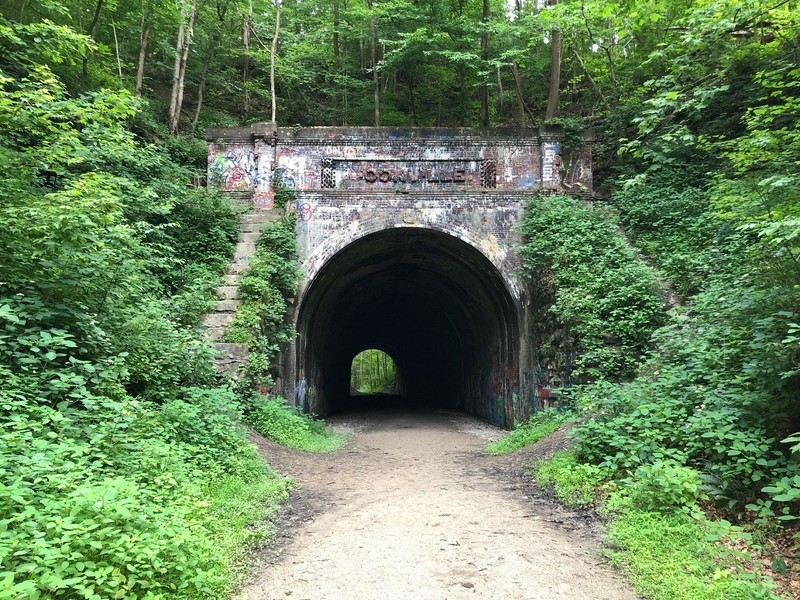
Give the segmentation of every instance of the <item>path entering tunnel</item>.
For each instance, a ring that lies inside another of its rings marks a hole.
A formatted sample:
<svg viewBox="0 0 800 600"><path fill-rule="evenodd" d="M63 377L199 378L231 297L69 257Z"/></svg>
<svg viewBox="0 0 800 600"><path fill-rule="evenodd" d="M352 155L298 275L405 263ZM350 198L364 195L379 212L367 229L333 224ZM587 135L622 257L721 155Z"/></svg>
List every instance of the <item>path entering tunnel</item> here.
<svg viewBox="0 0 800 600"><path fill-rule="evenodd" d="M309 283L301 299L298 315L297 400L304 408L322 416L353 409L349 374L353 358L364 349L379 348L393 358L397 372L395 406L444 408L463 411L498 424L510 426L513 422L511 403L515 397L519 341L519 310L501 273L479 250L454 236L430 229L406 226L370 234L351 243L329 259Z"/></svg>

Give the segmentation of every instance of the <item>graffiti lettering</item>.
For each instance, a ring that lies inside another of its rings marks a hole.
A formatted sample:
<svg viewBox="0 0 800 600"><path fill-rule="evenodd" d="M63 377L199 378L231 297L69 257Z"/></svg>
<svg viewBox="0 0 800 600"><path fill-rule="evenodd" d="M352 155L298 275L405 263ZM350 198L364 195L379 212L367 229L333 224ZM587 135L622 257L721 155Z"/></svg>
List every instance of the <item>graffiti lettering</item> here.
<svg viewBox="0 0 800 600"><path fill-rule="evenodd" d="M217 154L209 161L209 184L227 191L231 191L252 189L255 184L253 176L255 172L255 155L253 151L238 148L234 148L223 154Z"/></svg>
<svg viewBox="0 0 800 600"><path fill-rule="evenodd" d="M558 181L559 175L560 157L559 153L560 147L558 143L549 143L543 145L543 155L542 178L543 182L551 182Z"/></svg>
<svg viewBox="0 0 800 600"><path fill-rule="evenodd" d="M259 208L270 209L274 207L274 193L258 191L254 193L253 200L253 205Z"/></svg>
<svg viewBox="0 0 800 600"><path fill-rule="evenodd" d="M362 172L359 178L368 183L414 183L423 181L429 183L467 183L467 174L465 169L442 170L429 168L427 169L403 169L391 170L374 169L370 168Z"/></svg>

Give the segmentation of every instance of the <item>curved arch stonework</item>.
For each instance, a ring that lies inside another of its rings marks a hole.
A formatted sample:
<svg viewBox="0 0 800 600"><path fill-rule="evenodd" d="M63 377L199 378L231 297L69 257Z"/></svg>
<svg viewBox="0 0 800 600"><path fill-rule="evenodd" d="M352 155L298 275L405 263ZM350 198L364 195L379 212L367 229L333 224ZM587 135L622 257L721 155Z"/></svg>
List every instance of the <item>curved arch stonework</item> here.
<svg viewBox="0 0 800 600"><path fill-rule="evenodd" d="M373 198L330 202L328 197L304 194L303 198L313 207L317 207L312 221L306 223L299 218L296 226L302 271L305 276L302 286L313 280L322 267L336 254L355 241L377 232L397 228L419 228L440 232L454 237L468 244L484 255L501 273L510 292L517 301L521 296L520 284L515 274L520 263L515 249L518 240L512 228L521 215L523 208L519 199L498 204L494 201L487 203L485 197L447 202L438 198L425 200L415 198L402 202L392 202L393 206L378 208L376 203L381 199ZM364 204L372 207L368 216L363 216ZM458 219L453 215L458 210Z"/></svg>
<svg viewBox="0 0 800 600"><path fill-rule="evenodd" d="M342 127L280 128L265 123L245 128L209 129L208 184L252 204L256 210L273 210L276 184L293 190L297 236L303 281L290 313L299 335L282 353L278 391L298 405L323 415L346 406L348 358L362 347L385 345L395 348L411 402L462 410L507 427L526 418L535 407L539 372L528 290L516 274L519 263L515 226L536 194L592 195L591 135L576 147L564 148L564 132L558 129L500 130Z"/></svg>

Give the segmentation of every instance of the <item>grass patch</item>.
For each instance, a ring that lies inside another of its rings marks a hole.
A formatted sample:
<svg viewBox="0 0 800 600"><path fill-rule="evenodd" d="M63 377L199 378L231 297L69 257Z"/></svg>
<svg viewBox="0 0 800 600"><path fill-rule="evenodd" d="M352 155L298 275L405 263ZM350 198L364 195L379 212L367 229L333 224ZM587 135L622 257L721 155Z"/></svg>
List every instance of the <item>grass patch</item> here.
<svg viewBox="0 0 800 600"><path fill-rule="evenodd" d="M247 560L248 550L255 546L263 545L273 539L274 533L272 518L288 496L292 481L270 470L256 454L251 464L245 466L245 471L234 476L226 476L213 483L208 491L210 504L207 510L209 536L218 553L219 561L223 566L227 576L227 590L234 590L241 586L250 569Z"/></svg>
<svg viewBox="0 0 800 600"><path fill-rule="evenodd" d="M758 573L747 546L748 535L726 522L714 522L707 519L696 505L658 504L660 510L643 510L642 505L656 505L645 501L649 496L639 497L647 486L645 474L637 473L642 479L628 489L630 482L617 482L623 486L608 496L608 506L603 509L612 516L606 554L613 564L624 570L640 594L651 600L748 600L777 599L773 582ZM560 501L571 506L598 504L607 474L601 467L580 463L573 451L556 453L551 459L532 463L530 472L541 489L552 487ZM670 499L669 489L665 489L664 498Z"/></svg>
<svg viewBox="0 0 800 600"><path fill-rule="evenodd" d="M601 469L592 465L579 463L573 451L558 452L549 460L536 461L532 465L530 471L540 489L545 490L552 486L555 493L561 502L570 506L590 505L596 499L598 487L603 478Z"/></svg>
<svg viewBox="0 0 800 600"><path fill-rule="evenodd" d="M289 406L285 399L278 397L273 398L257 397L251 401L247 414L247 419L249 423L255 430L279 444L305 451L319 453L336 451L343 447L349 436L345 433L337 432L326 426L324 421L298 411L295 407Z"/></svg>
<svg viewBox="0 0 800 600"><path fill-rule="evenodd" d="M486 448L489 453L495 455L500 455L512 452L534 443L553 433L565 422L570 420L573 415L569 412L561 412L554 409L548 409L531 415L527 423L517 426L501 439L489 443Z"/></svg>
<svg viewBox="0 0 800 600"><path fill-rule="evenodd" d="M677 511L670 514L628 510L618 515L610 527L609 541L614 545L609 553L612 563L623 568L640 593L653 600L671 600L688 597L694 600L754 600L779 598L771 591L774 586L757 574L743 570L733 559L729 550L720 543L709 541L709 523L695 518L685 512Z"/></svg>

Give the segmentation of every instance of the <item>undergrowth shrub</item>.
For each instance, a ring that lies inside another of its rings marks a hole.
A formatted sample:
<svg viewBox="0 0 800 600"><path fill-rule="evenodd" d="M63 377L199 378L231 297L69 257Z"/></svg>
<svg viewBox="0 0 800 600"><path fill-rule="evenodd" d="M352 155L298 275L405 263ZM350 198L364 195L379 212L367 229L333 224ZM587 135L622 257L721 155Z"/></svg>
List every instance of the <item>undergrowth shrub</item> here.
<svg viewBox="0 0 800 600"><path fill-rule="evenodd" d="M796 476L800 468L781 439L791 432L794 400L794 349L781 343L796 313L784 309L792 302L788 294L742 285L742 280L717 277L694 299L692 315L676 314L672 323L654 335L659 348L639 378L629 383L593 385L583 389L579 399L588 418L575 432L579 458L623 475L660 460L669 460L702 472L708 493L729 508L759 496L765 500L777 482Z"/></svg>
<svg viewBox="0 0 800 600"><path fill-rule="evenodd" d="M530 471L540 489L545 490L552 486L554 492L561 502L571 506L592 504L597 496L599 484L607 477L607 473L600 468L592 465L579 462L574 452L570 451L563 451L555 454L551 459L534 462L531 466Z"/></svg>
<svg viewBox="0 0 800 600"><path fill-rule="evenodd" d="M721 598L741 600L777 600L778 596L773 593L774 585L760 575L746 555L736 556L724 550L711 533L710 523L679 510L668 514L629 509L621 512L610 525L608 554L613 563L622 567L638 589L654 600L673 600L679 598L698 600L717 600Z"/></svg>
<svg viewBox="0 0 800 600"><path fill-rule="evenodd" d="M267 224L261 234L255 252L251 258L249 268L239 281L239 294L240 302L235 318L227 328L225 341L248 344L250 350L243 380L243 388L269 386L272 381L271 371L273 360L280 348L280 344L290 341L296 332L286 318L287 299L295 294L299 276L295 230L295 216L289 214L280 221Z"/></svg>
<svg viewBox="0 0 800 600"><path fill-rule="evenodd" d="M614 494L609 503L610 508L629 506L648 512L669 512L679 509L691 509L701 496L702 479L699 471L685 466L672 460L659 460L639 466L631 476L618 481L619 491Z"/></svg>
<svg viewBox="0 0 800 600"><path fill-rule="evenodd" d="M187 190L174 198L169 213L159 218L153 218L158 232L150 235L154 238L156 251L163 250L159 255L160 262L154 265L159 279L171 294L192 282L197 273L192 271L201 265L218 276L227 265L238 237L237 208L230 199L215 191Z"/></svg>
<svg viewBox="0 0 800 600"><path fill-rule="evenodd" d="M291 481L272 472L257 453L251 451L236 472L216 478L208 486L208 503L205 524L216 548L219 563L226 573L228 590L236 589L246 582L252 566L250 550L274 541L275 533L274 521L282 504L287 500Z"/></svg>
<svg viewBox="0 0 800 600"><path fill-rule="evenodd" d="M564 423L574 418L573 413L554 409L548 409L532 414L526 423L517 425L501 439L489 443L486 448L489 453L497 455L509 453L534 443L546 437L557 430Z"/></svg>
<svg viewBox="0 0 800 600"><path fill-rule="evenodd" d="M620 231L614 216L605 208L589 205L578 199L559 196L535 198L529 205L518 230L526 239L519 251L526 273L539 297L554 297L553 303L548 309L574 338L568 342L576 347L577 357L574 374L580 379L616 378L632 376L647 348L652 331L665 322L662 293L657 282L657 274L636 254Z"/></svg>
<svg viewBox="0 0 800 600"><path fill-rule="evenodd" d="M259 508L265 499L279 500L287 483L269 473L234 420L238 410L232 392L223 390L195 390L181 400L160 406L122 396L116 400L82 391L80 405L54 407L28 402L30 389L18 388L0 393L0 471L5 482L0 491L0 596L9 598L46 597L127 598L226 598L233 582L227 567L243 549L230 546L223 550L215 540L223 533L211 523L213 506L225 501L224 495L210 492L212 481L241 478L252 493L248 515L251 522L260 518Z"/></svg>
<svg viewBox="0 0 800 600"><path fill-rule="evenodd" d="M214 354L213 346L206 340L200 337L193 328L172 320L165 313L165 303L154 299L147 299L120 308L113 317L115 324L115 336L111 346L115 353L124 355L128 374L126 386L130 393L154 400L164 400L181 393L181 388L188 386L201 386L213 384L216 376L212 361Z"/></svg>
<svg viewBox="0 0 800 600"><path fill-rule="evenodd" d="M282 397L269 397L254 395L247 404L247 421L256 430L279 444L310 452L328 452L340 449L347 440L347 434L334 431L327 426L323 420L315 418L313 415L305 414L295 407L291 406Z"/></svg>
<svg viewBox="0 0 800 600"><path fill-rule="evenodd" d="M217 299L216 290L220 283L220 270L204 264L192 263L180 269L173 281L178 290L168 297L164 312L165 316L176 323L189 327L199 325L202 316L211 312Z"/></svg>
<svg viewBox="0 0 800 600"><path fill-rule="evenodd" d="M722 228L712 218L714 210L706 183L705 165L701 164L683 164L648 173L644 176L627 180L613 193L612 202L619 209L620 219L629 237L647 256L682 297L688 297L698 292L712 269L711 257Z"/></svg>

